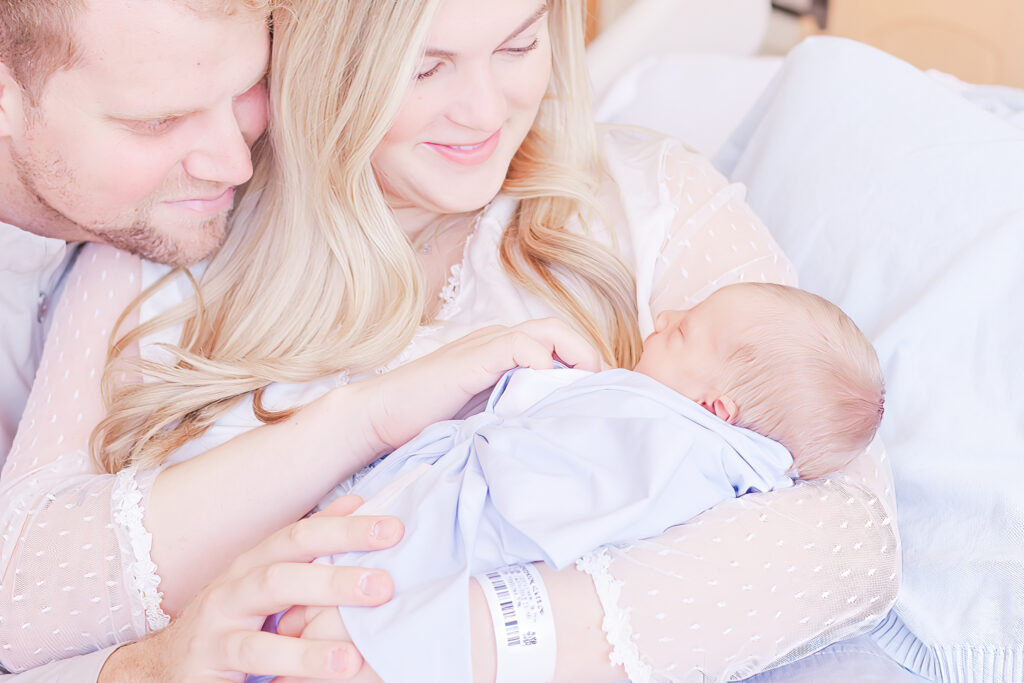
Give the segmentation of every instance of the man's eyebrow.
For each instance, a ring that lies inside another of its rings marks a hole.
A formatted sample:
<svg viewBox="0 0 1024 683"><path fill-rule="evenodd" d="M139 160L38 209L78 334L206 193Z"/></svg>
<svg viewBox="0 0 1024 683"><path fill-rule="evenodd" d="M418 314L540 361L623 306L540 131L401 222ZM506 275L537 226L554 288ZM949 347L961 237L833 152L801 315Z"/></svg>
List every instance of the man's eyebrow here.
<svg viewBox="0 0 1024 683"><path fill-rule="evenodd" d="M112 114L107 117L116 121L138 121L142 122L151 121L162 121L165 119L183 119L184 117L203 112L203 108L196 109L168 111L157 114ZM259 75L236 95L233 97L240 97L259 85L267 76L270 72L270 61L268 58L266 63Z"/></svg>
<svg viewBox="0 0 1024 683"><path fill-rule="evenodd" d="M119 121L129 121L140 122L159 121L167 119L173 119L182 118L197 113L202 110L196 109L191 110L181 110L162 112L154 114L111 114L108 118Z"/></svg>
<svg viewBox="0 0 1024 683"><path fill-rule="evenodd" d="M115 114L108 117L115 120L144 122L183 118L203 111L202 107L197 109L187 109L162 112L154 114L140 115ZM269 62L267 66L258 77L234 97L239 97L248 92L266 78L269 73Z"/></svg>
<svg viewBox="0 0 1024 683"><path fill-rule="evenodd" d="M501 44L504 44L521 34L547 14L549 10L548 3L544 2L536 11L503 40ZM436 58L452 58L456 54L450 51L428 48L424 54L425 57Z"/></svg>

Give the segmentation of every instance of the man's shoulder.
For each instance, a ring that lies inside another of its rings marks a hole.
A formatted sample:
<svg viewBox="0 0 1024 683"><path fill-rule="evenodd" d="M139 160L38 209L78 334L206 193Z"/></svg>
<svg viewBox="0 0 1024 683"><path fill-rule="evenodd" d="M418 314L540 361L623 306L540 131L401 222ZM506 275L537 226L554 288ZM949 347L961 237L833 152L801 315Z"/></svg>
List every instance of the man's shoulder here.
<svg viewBox="0 0 1024 683"><path fill-rule="evenodd" d="M67 253L67 243L62 240L42 236L0 221L0 272L7 272L21 274L27 277L53 270L61 264Z"/></svg>

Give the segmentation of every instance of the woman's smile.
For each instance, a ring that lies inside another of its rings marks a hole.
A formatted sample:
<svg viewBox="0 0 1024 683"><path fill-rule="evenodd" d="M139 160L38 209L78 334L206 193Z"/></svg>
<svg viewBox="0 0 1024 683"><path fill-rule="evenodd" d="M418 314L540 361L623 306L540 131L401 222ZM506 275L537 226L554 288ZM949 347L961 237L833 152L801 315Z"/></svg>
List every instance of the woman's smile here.
<svg viewBox="0 0 1024 683"><path fill-rule="evenodd" d="M485 140L474 144L448 144L429 142L423 144L433 150L446 159L460 165L471 166L479 165L490 159L497 147L501 136L501 128Z"/></svg>

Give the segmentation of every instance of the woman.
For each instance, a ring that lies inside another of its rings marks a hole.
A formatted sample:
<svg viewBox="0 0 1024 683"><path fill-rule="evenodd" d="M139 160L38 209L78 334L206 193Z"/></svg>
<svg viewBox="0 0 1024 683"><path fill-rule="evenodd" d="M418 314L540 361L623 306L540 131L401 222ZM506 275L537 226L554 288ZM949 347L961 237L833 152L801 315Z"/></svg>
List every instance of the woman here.
<svg viewBox="0 0 1024 683"><path fill-rule="evenodd" d="M576 338L550 321L524 322L556 315L598 349L606 363L631 367L658 311L692 306L720 286L746 278L793 283L794 274L762 225L711 166L676 143L639 130L596 131L589 111L579 1L555 0L307 0L277 14L272 74L273 123L227 242L202 275L199 300L183 277L171 278L135 311L143 322L116 345L104 375L111 411L96 431L95 452L107 479L78 450L100 416L70 410L50 457L27 463L17 442L9 460L6 565L57 544L62 533L89 540L53 574L21 562L21 581L43 581L31 594L5 584L2 595L35 615L19 638L47 645L20 662L110 637L124 640L158 627L240 551L310 508L329 488L436 420L449 417L509 366L549 364L552 346L568 361L595 364ZM886 464L878 448L861 457L841 476L730 502L657 539L595 553L578 563L583 571L543 572L558 626L558 677L597 680L742 676L807 653L883 615L896 594L898 558ZM98 394L99 345L113 330L136 327L93 312L72 286L65 301L70 319L46 358L19 442L27 445L48 426L47 396ZM101 248L92 250L77 268L84 288L112 281L109 307L117 310L157 277L151 267ZM490 667L489 626L484 618L475 665ZM75 604L70 617L42 611L57 597ZM127 366L120 357L138 343L145 361ZM125 382L125 369L141 371L149 382ZM512 334L492 325L523 325ZM80 590L84 577L101 591Z"/></svg>

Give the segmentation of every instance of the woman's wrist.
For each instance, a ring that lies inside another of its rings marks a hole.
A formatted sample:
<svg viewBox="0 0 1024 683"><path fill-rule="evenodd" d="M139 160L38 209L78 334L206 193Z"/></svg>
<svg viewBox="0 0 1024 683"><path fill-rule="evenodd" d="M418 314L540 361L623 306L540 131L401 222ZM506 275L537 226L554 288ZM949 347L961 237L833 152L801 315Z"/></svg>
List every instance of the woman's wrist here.
<svg viewBox="0 0 1024 683"><path fill-rule="evenodd" d="M386 420L386 402L382 399L387 375L372 377L335 388L323 397L321 409L326 412L325 420L336 425L345 424L348 428L344 436L346 443L342 452L350 454L356 460L356 471L373 462L381 456L393 450L397 446L388 443L380 428Z"/></svg>
<svg viewBox="0 0 1024 683"><path fill-rule="evenodd" d="M556 570L543 563L535 563L547 589L555 622L558 655L554 679L555 683L595 683L601 681L621 681L627 678L624 669L611 663L611 648L602 626L604 613L592 579L586 574L572 566Z"/></svg>
<svg viewBox="0 0 1024 683"><path fill-rule="evenodd" d="M611 647L602 628L604 613L591 578L573 567L555 570L542 563L535 563L547 590L555 625L557 656L554 681L560 683L594 683L598 681L617 681L626 679L625 670L610 663ZM484 590L475 579L471 579L469 590L469 606L474 683L495 683L497 671L497 651L491 615Z"/></svg>
<svg viewBox="0 0 1024 683"><path fill-rule="evenodd" d="M494 632L490 612L483 589L475 578L471 578L469 588L469 605L471 644L471 651L474 683L494 683L496 676L496 652Z"/></svg>

